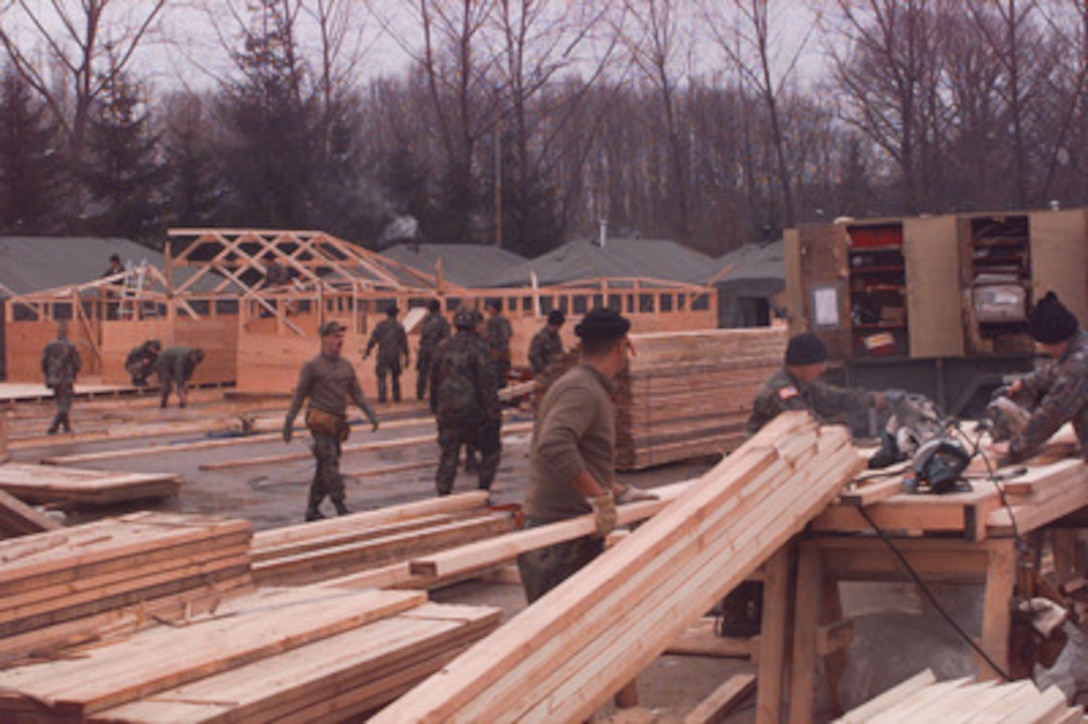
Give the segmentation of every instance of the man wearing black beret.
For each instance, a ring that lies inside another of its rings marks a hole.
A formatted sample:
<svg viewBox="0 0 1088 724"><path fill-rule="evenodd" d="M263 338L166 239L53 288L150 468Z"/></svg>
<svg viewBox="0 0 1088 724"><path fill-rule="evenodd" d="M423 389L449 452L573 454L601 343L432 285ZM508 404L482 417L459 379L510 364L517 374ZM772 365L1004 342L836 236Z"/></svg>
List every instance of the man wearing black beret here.
<svg viewBox="0 0 1088 724"><path fill-rule="evenodd" d="M617 524L616 504L655 498L651 494L617 483L614 473L615 410L611 395L613 380L627 365L629 321L613 310L597 308L589 312L574 329L581 342L581 363L564 374L545 392L536 417L531 443L528 488L523 509L527 528L594 513L597 521L597 534L524 553L517 560L527 599L530 604L583 567L603 551L605 537Z"/></svg>
<svg viewBox="0 0 1088 724"><path fill-rule="evenodd" d="M1029 331L1040 349L1050 360L1046 365L1010 384L1004 391L1013 401L1030 411L1026 424L1010 441L995 444L992 449L998 456L1001 464L1021 461L1033 455L1066 422L1072 422L1080 444L1082 456L1088 458L1088 337L1076 318L1051 290L1042 298L1029 314Z"/></svg>
<svg viewBox="0 0 1088 724"><path fill-rule="evenodd" d="M764 383L756 395L746 430L752 436L767 423L786 410L808 410L821 420L830 420L841 415L870 408L884 409L887 403L883 393L859 389L841 388L819 380L826 369L827 351L819 337L811 331L794 336L789 340L783 367L775 371Z"/></svg>

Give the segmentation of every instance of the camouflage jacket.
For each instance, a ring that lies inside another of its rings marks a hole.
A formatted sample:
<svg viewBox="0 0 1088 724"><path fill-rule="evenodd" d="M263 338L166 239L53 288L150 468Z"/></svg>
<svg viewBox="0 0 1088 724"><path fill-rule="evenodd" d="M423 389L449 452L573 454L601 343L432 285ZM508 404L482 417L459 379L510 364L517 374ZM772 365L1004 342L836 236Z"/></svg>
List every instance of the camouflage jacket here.
<svg viewBox="0 0 1088 724"><path fill-rule="evenodd" d="M396 364L402 356L408 357L408 347L406 334L403 326L396 320L388 317L375 326L369 338L365 352L369 354L374 346L378 347L377 358L378 364Z"/></svg>
<svg viewBox="0 0 1088 724"><path fill-rule="evenodd" d="M197 365L191 356L192 349L185 346L176 346L165 349L159 356L155 364L155 371L164 379L171 379L179 383L187 383L191 378Z"/></svg>
<svg viewBox="0 0 1088 724"><path fill-rule="evenodd" d="M513 335L512 327L508 319L499 314L488 318L486 325L487 339L487 349L492 359L499 360L510 360L510 341Z"/></svg>
<svg viewBox="0 0 1088 724"><path fill-rule="evenodd" d="M58 338L48 343L43 350L41 358L41 369L45 378L46 385L50 387L73 384L81 367L81 358L74 344L64 338Z"/></svg>
<svg viewBox="0 0 1088 724"><path fill-rule="evenodd" d="M809 410L819 422L828 422L839 416L870 407L874 404L874 394L866 390L842 388L820 381L805 386L784 368L780 368L765 381L757 393L753 405L753 409L746 426L747 435L753 435L766 424L783 412L791 410Z"/></svg>
<svg viewBox="0 0 1088 724"><path fill-rule="evenodd" d="M534 376L540 376L551 365L553 361L562 355L564 350L561 338L558 332L554 331L546 325L532 339L528 354L531 368Z"/></svg>
<svg viewBox="0 0 1088 724"><path fill-rule="evenodd" d="M478 423L502 419L493 368L490 363L486 346L479 336L469 330L459 330L454 336L440 344L435 353L431 368L430 391L431 408L440 423Z"/></svg>
<svg viewBox="0 0 1088 724"><path fill-rule="evenodd" d="M1072 422L1081 446L1082 456L1088 457L1088 333L1079 329L1063 354L1022 379L1023 391L1019 399L1030 398L1032 414L1025 428L1010 444L1010 456L1014 461L1029 457L1065 423Z"/></svg>
<svg viewBox="0 0 1088 724"><path fill-rule="evenodd" d="M441 313L428 313L422 321L420 328L420 340L417 358L417 368L430 360L439 344L450 337L450 324Z"/></svg>

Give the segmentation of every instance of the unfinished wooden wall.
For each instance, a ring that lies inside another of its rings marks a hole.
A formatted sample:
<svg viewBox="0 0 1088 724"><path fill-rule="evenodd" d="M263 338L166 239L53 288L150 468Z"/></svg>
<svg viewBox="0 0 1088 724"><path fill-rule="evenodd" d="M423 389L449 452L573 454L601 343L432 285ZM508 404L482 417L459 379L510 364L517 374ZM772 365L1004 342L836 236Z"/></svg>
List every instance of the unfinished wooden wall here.
<svg viewBox="0 0 1088 724"><path fill-rule="evenodd" d="M41 320L39 321L21 321L7 324L5 332L5 356L7 381L23 383L44 383L44 378L41 369L41 353L46 344L56 338L57 324L54 320ZM82 325L71 321L69 328L69 339L76 344L83 364L81 377L94 376L99 375L99 367L90 342Z"/></svg>

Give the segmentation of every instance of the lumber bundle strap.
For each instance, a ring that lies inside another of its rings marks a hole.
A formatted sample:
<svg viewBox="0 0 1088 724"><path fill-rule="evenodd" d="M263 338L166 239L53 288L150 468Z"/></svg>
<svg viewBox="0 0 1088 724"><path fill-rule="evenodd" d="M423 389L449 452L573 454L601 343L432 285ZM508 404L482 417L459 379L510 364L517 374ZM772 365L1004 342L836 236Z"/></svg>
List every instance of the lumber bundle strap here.
<svg viewBox="0 0 1088 724"><path fill-rule="evenodd" d="M779 417L624 540L375 717L374 722L425 721L576 721L587 717L667 648L672 640L797 533L865 466L843 427L818 428L806 413L789 413Z"/></svg>

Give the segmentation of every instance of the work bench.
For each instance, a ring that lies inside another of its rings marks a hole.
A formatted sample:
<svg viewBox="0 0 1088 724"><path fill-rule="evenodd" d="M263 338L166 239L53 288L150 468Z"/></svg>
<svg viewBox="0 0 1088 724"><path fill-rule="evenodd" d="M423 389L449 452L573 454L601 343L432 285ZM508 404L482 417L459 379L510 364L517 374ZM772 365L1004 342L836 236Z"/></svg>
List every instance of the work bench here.
<svg viewBox="0 0 1088 724"><path fill-rule="evenodd" d="M764 566L764 609L759 651L757 722L778 722L783 714L782 691L788 680L788 721L812 722L818 656L823 656L833 708L839 709L836 687L846 663L846 649L852 639L852 623L842 619L838 582L911 580L886 537L923 582L984 585L982 625L976 643L991 661L1007 673L1010 663L1011 602L1019 575L1034 575L1034 567L1023 568L1016 538L1026 541L1036 560L1045 540L1054 550L1054 568L1069 575L1083 575L1082 563L1069 560L1079 550L1069 518L1088 506L1088 466L1078 458L1053 459L1070 452L1066 433L1044 458L1029 462L1025 470L996 470L998 483L976 472L968 481L970 490L941 495L904 493L902 473L882 479L862 476L800 534L778 551ZM976 653L979 675L983 679L1002 676Z"/></svg>

